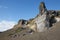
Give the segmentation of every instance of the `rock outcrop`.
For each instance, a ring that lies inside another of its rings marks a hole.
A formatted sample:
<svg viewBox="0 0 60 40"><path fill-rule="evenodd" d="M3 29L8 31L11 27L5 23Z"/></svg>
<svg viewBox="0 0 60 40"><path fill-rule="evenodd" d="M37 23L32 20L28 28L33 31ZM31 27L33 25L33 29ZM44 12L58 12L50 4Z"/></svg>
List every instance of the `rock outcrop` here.
<svg viewBox="0 0 60 40"><path fill-rule="evenodd" d="M36 17L29 20L19 20L18 25L17 23L18 27L25 27L26 28L27 27L33 30L33 31L42 32L48 29L54 25L52 24L54 24L58 21L60 21L59 15L59 11L51 10L47 10L47 9L44 2L41 2L40 6L39 7L39 11L40 11L38 15Z"/></svg>

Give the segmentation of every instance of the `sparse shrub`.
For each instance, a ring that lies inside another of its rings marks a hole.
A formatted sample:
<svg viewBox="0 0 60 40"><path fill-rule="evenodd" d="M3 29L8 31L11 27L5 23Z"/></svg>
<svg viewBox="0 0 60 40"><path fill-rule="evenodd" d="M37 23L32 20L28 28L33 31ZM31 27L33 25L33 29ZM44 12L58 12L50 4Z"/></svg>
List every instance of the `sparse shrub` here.
<svg viewBox="0 0 60 40"><path fill-rule="evenodd" d="M14 34L15 33L12 33L7 36L10 36Z"/></svg>
<svg viewBox="0 0 60 40"><path fill-rule="evenodd" d="M26 28L21 27L19 28L14 32L17 32L15 33L20 32Z"/></svg>

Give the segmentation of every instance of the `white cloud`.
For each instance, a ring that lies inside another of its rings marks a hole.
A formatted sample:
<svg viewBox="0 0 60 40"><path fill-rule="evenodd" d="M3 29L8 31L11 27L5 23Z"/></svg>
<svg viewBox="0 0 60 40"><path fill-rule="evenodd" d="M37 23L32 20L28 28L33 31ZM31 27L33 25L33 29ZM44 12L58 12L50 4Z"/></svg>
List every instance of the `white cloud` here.
<svg viewBox="0 0 60 40"><path fill-rule="evenodd" d="M5 31L9 29L13 28L13 26L17 23L13 21L6 21L4 20L0 22L0 32Z"/></svg>

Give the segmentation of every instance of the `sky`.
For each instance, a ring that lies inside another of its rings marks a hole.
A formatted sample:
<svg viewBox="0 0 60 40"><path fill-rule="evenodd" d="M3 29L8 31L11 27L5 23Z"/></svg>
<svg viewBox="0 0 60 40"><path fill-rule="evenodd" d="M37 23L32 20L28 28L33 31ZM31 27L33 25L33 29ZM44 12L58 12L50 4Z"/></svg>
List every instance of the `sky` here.
<svg viewBox="0 0 60 40"><path fill-rule="evenodd" d="M39 6L40 2L43 2L41 1L45 2L46 8L49 10L60 10L60 0L0 0L0 31L4 31L10 28L11 27L12 28L18 21L18 20L22 19L26 19L27 20L31 18L34 18L39 12Z"/></svg>

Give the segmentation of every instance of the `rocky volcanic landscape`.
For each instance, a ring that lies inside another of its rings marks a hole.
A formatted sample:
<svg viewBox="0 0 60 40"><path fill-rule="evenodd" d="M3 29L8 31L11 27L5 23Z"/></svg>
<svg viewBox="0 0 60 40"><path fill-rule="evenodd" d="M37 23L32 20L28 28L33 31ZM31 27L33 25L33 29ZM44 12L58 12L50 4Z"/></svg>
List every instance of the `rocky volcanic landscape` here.
<svg viewBox="0 0 60 40"><path fill-rule="evenodd" d="M44 2L41 2L39 7L39 11L40 11L38 15L37 13L37 16L33 18L28 20L21 19L17 22L19 23L15 25L14 26L12 29L2 32L0 32L0 40L60 40L60 11L54 10L47 10L47 9Z"/></svg>

